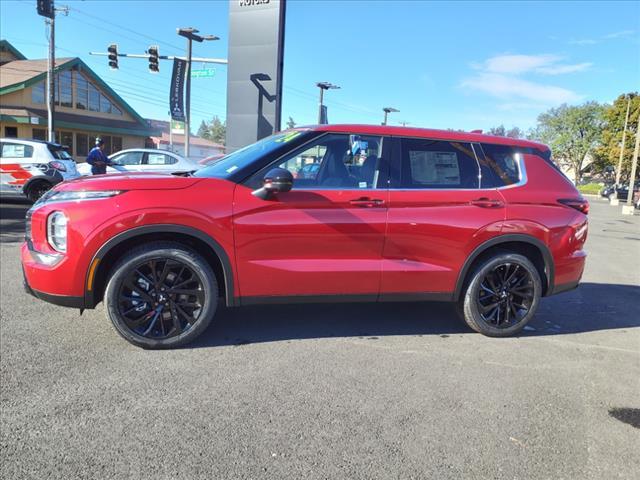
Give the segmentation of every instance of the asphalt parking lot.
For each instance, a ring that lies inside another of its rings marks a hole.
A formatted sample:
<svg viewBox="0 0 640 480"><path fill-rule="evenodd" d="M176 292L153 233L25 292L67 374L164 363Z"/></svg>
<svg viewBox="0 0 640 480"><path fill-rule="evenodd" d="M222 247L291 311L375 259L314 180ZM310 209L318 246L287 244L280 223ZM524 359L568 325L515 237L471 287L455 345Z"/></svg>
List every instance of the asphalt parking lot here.
<svg viewBox="0 0 640 480"><path fill-rule="evenodd" d="M600 200L592 200L588 264L580 289L544 300L534 321L519 338L491 339L471 332L458 321L450 306L441 304L361 304L309 306L274 306L223 310L203 338L190 347L172 351L143 351L121 340L107 320L102 306L84 313L49 305L27 296L22 290L18 251L27 204L1 203L0 333L0 477L5 478L183 478L187 479L272 478L407 478L584 479L637 478L640 463L640 216L628 217Z"/></svg>

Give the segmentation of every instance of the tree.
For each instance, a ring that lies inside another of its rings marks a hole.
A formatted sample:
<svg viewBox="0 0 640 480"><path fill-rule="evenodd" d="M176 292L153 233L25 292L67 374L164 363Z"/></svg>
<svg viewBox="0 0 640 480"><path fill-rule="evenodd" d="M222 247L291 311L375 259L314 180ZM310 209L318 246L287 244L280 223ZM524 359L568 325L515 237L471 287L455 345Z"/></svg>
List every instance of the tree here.
<svg viewBox="0 0 640 480"><path fill-rule="evenodd" d="M602 135L604 107L596 102L587 102L582 105L576 106L569 106L565 104L549 110L538 117L538 125L531 135L535 138L550 146L558 163L562 166L570 168L573 172L576 184L580 184L584 171L584 164L588 155L593 155L595 149L600 143Z"/></svg>
<svg viewBox="0 0 640 480"><path fill-rule="evenodd" d="M292 117L290 115L286 124L286 125L288 129L290 129L295 128L296 124Z"/></svg>
<svg viewBox="0 0 640 480"><path fill-rule="evenodd" d="M226 124L220 120L219 116L214 116L210 122L206 122L203 120L198 130L198 136L209 140L215 143L224 145L226 136Z"/></svg>
<svg viewBox="0 0 640 480"><path fill-rule="evenodd" d="M208 138L209 133L207 123L203 120L202 120L197 132L197 136L203 138Z"/></svg>
<svg viewBox="0 0 640 480"><path fill-rule="evenodd" d="M625 140L625 146L620 178L623 182L629 177L634 147L635 135L638 125L638 120L640 113L640 97L637 92L632 92L625 95L621 95L609 106L604 110L604 123L601 142L594 152L595 166L598 171L611 170L617 168L619 162L628 98L631 98L629 118Z"/></svg>
<svg viewBox="0 0 640 480"><path fill-rule="evenodd" d="M487 133L490 135L500 136L512 138L524 138L524 132L520 128L516 126L508 130L503 125L498 126L490 128Z"/></svg>

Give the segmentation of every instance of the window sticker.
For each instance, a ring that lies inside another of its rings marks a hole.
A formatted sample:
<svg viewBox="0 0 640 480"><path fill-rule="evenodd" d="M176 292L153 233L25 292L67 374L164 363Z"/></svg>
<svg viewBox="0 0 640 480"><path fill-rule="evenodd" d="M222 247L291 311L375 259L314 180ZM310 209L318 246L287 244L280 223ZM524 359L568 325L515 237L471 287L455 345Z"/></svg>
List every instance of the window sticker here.
<svg viewBox="0 0 640 480"><path fill-rule="evenodd" d="M364 189L368 187L367 182L359 182L359 188Z"/></svg>
<svg viewBox="0 0 640 480"><path fill-rule="evenodd" d="M276 143L286 143L292 140L298 136L299 136L301 132L299 131L294 131L282 136L282 137L275 140Z"/></svg>
<svg viewBox="0 0 640 480"><path fill-rule="evenodd" d="M226 170L226 173L230 173L229 174L238 169L238 167L239 166L235 165L231 167Z"/></svg>

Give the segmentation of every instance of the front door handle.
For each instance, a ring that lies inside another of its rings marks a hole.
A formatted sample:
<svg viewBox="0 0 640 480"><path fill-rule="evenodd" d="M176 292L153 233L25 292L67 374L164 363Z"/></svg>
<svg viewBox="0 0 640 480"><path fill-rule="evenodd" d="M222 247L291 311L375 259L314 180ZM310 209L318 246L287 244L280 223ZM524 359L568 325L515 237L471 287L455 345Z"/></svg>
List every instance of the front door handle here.
<svg viewBox="0 0 640 480"><path fill-rule="evenodd" d="M503 206L505 204L501 200L491 199L486 197L482 197L482 198L471 200L469 204L483 208L498 208Z"/></svg>
<svg viewBox="0 0 640 480"><path fill-rule="evenodd" d="M383 205L385 200L379 199L374 199L366 197L355 199L348 201L351 205L363 208L369 208Z"/></svg>

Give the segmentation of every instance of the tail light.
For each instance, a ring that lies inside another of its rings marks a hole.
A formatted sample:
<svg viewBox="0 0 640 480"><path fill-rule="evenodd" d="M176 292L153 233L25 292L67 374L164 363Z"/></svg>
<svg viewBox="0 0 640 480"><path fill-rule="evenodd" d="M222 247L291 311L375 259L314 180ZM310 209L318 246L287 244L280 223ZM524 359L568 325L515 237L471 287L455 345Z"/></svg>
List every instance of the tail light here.
<svg viewBox="0 0 640 480"><path fill-rule="evenodd" d="M575 209L586 215L589 213L589 204L587 200L583 198L576 198L572 199L558 199L559 203L564 205Z"/></svg>
<svg viewBox="0 0 640 480"><path fill-rule="evenodd" d="M49 166L54 169L64 172L66 172L66 166L62 163L58 161L51 161L53 162L49 162Z"/></svg>

